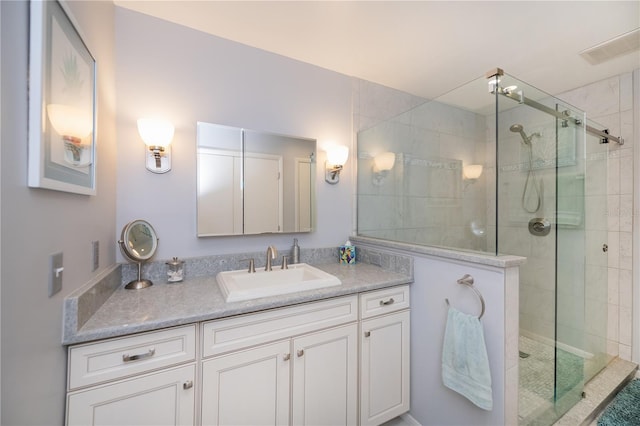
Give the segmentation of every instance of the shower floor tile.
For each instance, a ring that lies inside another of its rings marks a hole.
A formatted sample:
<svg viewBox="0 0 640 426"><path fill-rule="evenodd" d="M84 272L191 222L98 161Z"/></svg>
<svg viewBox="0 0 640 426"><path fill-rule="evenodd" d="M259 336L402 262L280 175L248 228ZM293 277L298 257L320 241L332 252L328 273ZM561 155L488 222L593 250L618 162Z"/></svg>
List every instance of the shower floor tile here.
<svg viewBox="0 0 640 426"><path fill-rule="evenodd" d="M557 378L554 366L555 351L553 347L521 335L519 341L519 350L529 356L519 359L519 425L550 425L559 417L555 410L562 410L563 406L572 405L579 399L582 388L584 362L582 358L566 351L558 350L558 367Z"/></svg>

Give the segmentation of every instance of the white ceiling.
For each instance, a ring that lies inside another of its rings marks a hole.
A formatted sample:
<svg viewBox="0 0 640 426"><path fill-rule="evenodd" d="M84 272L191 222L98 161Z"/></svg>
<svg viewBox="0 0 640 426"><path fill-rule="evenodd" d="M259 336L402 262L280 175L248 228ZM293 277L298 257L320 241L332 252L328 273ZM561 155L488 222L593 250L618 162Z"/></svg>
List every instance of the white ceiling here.
<svg viewBox="0 0 640 426"><path fill-rule="evenodd" d="M640 67L640 52L636 51L598 65L591 65L580 56L579 52L640 27L640 1L323 1L148 1L114 0L117 5L218 36L342 73L371 81L427 98L433 98L483 75L487 71L496 67L548 93L555 94Z"/></svg>

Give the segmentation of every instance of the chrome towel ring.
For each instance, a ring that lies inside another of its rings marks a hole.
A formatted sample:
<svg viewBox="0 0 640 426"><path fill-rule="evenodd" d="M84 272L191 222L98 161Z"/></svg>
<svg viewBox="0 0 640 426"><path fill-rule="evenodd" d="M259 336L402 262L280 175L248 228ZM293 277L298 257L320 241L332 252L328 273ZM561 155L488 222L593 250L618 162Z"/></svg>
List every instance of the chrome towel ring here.
<svg viewBox="0 0 640 426"><path fill-rule="evenodd" d="M478 297L481 303L481 312L478 317L479 321L485 313L485 301L482 295L477 288L473 287L474 282L474 278L469 274L465 274L463 277L457 280L458 284L466 285L474 291ZM447 305L450 306L450 303L448 299L449 298L445 298Z"/></svg>

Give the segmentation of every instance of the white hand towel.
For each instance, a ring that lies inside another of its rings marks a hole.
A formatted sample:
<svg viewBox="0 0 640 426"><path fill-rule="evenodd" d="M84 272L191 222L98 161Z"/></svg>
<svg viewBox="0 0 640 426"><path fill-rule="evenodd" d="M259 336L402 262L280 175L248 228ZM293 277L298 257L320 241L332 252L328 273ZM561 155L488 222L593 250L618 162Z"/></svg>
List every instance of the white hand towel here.
<svg viewBox="0 0 640 426"><path fill-rule="evenodd" d="M491 377L482 324L477 317L463 313L449 306L443 347L442 362L442 375L444 385L464 396L480 408L490 411L492 410L492 396Z"/></svg>

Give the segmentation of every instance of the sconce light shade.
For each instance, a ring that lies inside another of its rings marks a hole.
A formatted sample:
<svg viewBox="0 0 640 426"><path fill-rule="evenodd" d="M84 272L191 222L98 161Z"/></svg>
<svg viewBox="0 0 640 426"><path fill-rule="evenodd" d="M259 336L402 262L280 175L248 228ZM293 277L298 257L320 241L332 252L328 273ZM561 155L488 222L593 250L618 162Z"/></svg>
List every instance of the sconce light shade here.
<svg viewBox="0 0 640 426"><path fill-rule="evenodd" d="M171 170L171 153L170 144L174 134L174 126L168 120L152 119L145 119L138 119L138 130L141 137L148 148L146 155L146 168L150 171L156 173L165 173Z"/></svg>
<svg viewBox="0 0 640 426"><path fill-rule="evenodd" d="M373 170L377 173L382 172L386 172L392 169L394 165L396 156L394 152L384 152L379 154L374 157L374 163Z"/></svg>
<svg viewBox="0 0 640 426"><path fill-rule="evenodd" d="M59 104L49 104L47 107L47 112L51 123L55 130L59 135L80 141L89 135L93 128L92 118L90 114L86 113L79 109L67 105Z"/></svg>
<svg viewBox="0 0 640 426"><path fill-rule="evenodd" d="M373 172L372 177L374 185L378 186L382 186L385 179L390 170L394 167L396 155L392 152L383 152L376 155L373 160L373 165L372 170Z"/></svg>
<svg viewBox="0 0 640 426"><path fill-rule="evenodd" d="M91 114L77 108L68 105L60 104L49 104L47 107L47 113L50 122L55 131L61 136L64 144L64 157L65 161L77 167L86 166L91 163L90 152L91 142L83 145L82 141L90 135L93 130L93 119Z"/></svg>
<svg viewBox="0 0 640 426"><path fill-rule="evenodd" d="M463 178L466 180L471 180L475 181L476 180L481 176L483 169L483 165L477 164L473 164L475 165L464 165L463 168Z"/></svg>
<svg viewBox="0 0 640 426"><path fill-rule="evenodd" d="M325 163L325 180L331 184L336 184L339 180L339 176L342 169L348 158L349 150L347 146L333 146L327 150L327 160Z"/></svg>

